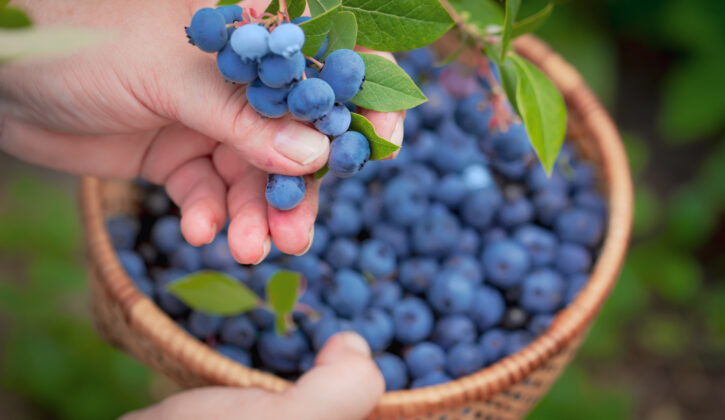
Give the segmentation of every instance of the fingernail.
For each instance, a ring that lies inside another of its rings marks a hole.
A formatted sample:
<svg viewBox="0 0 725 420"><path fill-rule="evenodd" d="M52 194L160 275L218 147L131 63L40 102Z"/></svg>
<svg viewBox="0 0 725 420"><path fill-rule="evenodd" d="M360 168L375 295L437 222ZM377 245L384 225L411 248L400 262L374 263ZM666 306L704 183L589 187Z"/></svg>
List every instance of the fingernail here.
<svg viewBox="0 0 725 420"><path fill-rule="evenodd" d="M353 332L350 331L346 332L338 333L337 341L339 339L340 344L346 347L347 349L360 354L364 356L370 356L371 352L370 348L364 338Z"/></svg>
<svg viewBox="0 0 725 420"><path fill-rule="evenodd" d="M281 154L294 161L302 165L306 165L314 161L323 155L329 146L329 139L321 133L313 129L294 121L290 121L284 125L283 129L278 133L274 140L274 149Z"/></svg>
<svg viewBox="0 0 725 420"><path fill-rule="evenodd" d="M393 143L397 145L402 145L404 134L404 117L400 116L397 121L390 140Z"/></svg>
<svg viewBox="0 0 725 420"><path fill-rule="evenodd" d="M265 260L271 249L271 239L272 238L268 237L265 239L263 253L260 259L256 262L251 265L257 265L261 263Z"/></svg>
<svg viewBox="0 0 725 420"><path fill-rule="evenodd" d="M301 252L297 254L294 255L299 256L306 254L312 246L314 238L314 224L310 230L308 237L308 244L305 249Z"/></svg>

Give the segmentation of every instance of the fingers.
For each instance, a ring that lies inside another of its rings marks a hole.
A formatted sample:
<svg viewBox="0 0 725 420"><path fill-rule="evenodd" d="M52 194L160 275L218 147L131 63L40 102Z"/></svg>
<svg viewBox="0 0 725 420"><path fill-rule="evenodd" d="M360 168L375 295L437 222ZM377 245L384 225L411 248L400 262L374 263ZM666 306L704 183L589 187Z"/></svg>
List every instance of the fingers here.
<svg viewBox="0 0 725 420"><path fill-rule="evenodd" d="M320 181L315 181L311 176L305 177L306 185L306 193L301 203L294 209L287 211L280 211L269 206L267 210L269 224L272 238L278 249L284 253L294 255L300 255L306 252L311 245L314 233L314 224L318 208L318 197L320 185Z"/></svg>
<svg viewBox="0 0 725 420"><path fill-rule="evenodd" d="M198 246L211 242L223 226L226 220L226 186L217 173L209 157L200 157L186 163L171 173L166 182L166 188L170 198L181 208L181 227L184 237L191 245Z"/></svg>
<svg viewBox="0 0 725 420"><path fill-rule="evenodd" d="M299 379L297 383L279 396L279 403L273 418L293 418L301 420L358 420L364 418L374 407L384 392L384 381L380 372L370 356L370 350L365 340L355 333L345 332L336 335L330 339L317 358L316 367Z"/></svg>

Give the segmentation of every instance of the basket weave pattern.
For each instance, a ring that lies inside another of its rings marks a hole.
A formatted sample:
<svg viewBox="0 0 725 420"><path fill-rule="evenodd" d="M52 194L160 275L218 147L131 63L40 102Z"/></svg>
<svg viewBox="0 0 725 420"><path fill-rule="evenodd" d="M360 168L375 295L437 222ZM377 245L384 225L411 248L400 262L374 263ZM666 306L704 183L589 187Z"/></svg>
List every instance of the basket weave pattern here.
<svg viewBox="0 0 725 420"><path fill-rule="evenodd" d="M615 126L606 112L576 70L545 44L532 36L523 36L515 41L517 51L542 69L561 90L569 110L568 136L577 142L581 152L601 168L602 184L608 196L610 214L605 242L588 284L572 304L558 314L551 328L522 351L474 374L446 384L416 390L387 392L369 417L376 420L409 419L459 420L468 419L518 419L523 417L546 392L575 354L592 321L615 282L625 254L631 228L633 201L631 180L626 156ZM222 385L260 388L275 392L283 390L291 384L273 375L241 366L223 357L185 332L137 290L121 268L104 227L104 220L107 215L132 212L138 205L138 196L129 183L83 178L81 196L88 254L95 324L100 334L107 340L187 388L209 385Z"/></svg>

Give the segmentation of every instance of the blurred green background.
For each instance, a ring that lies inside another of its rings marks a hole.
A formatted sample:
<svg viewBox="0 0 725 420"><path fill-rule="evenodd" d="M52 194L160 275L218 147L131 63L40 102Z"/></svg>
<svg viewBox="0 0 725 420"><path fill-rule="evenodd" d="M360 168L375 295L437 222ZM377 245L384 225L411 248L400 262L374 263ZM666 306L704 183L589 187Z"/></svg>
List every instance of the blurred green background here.
<svg viewBox="0 0 725 420"><path fill-rule="evenodd" d="M538 32L581 71L616 119L626 143L636 184L636 212L633 244L619 283L601 313L579 355L531 415L532 419L573 418L600 419L720 419L725 393L725 191L725 87L721 76L725 67L725 3L720 0L603 0L559 2L553 16ZM90 324L75 179L27 166L0 154L0 408L0 418L67 419L77 420L110 418L145 405L173 391L172 385L97 338ZM526 0L520 17L539 9L543 1Z"/></svg>

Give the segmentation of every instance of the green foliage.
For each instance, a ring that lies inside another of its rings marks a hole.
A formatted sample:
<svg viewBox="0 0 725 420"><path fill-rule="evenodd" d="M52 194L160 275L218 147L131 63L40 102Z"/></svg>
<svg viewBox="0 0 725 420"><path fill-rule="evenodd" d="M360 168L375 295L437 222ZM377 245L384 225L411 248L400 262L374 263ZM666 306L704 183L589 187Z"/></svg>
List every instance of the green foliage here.
<svg viewBox="0 0 725 420"><path fill-rule="evenodd" d="M509 48L510 42L513 37L512 33L514 28L514 21L518 13L521 4L521 0L505 0L505 9L504 24L502 32L501 49L501 60L502 62L505 58Z"/></svg>
<svg viewBox="0 0 725 420"><path fill-rule="evenodd" d="M309 0L308 3L312 17L315 17L340 5L340 0Z"/></svg>
<svg viewBox="0 0 725 420"><path fill-rule="evenodd" d="M234 315L252 310L259 305L260 298L245 285L232 277L220 272L210 271L199 271L167 284L166 289L193 309L216 315Z"/></svg>
<svg viewBox="0 0 725 420"><path fill-rule="evenodd" d="M285 317L289 316L295 305L297 300L300 281L300 274L295 272L280 270L275 273L269 280L266 286L265 293L266 298L269 302L275 314L276 321L275 323L277 333L281 335L285 334Z"/></svg>
<svg viewBox="0 0 725 420"><path fill-rule="evenodd" d="M647 186L643 185L635 188L635 209L634 216L633 233L635 237L643 236L652 232L659 222L661 215L662 208L657 195L650 189Z"/></svg>
<svg viewBox="0 0 725 420"><path fill-rule="evenodd" d="M311 19L299 25L305 33L305 44L302 51L306 56L314 56L320 48L327 37L335 17L340 9L340 0L337 0L335 5L325 9L325 11L316 15Z"/></svg>
<svg viewBox="0 0 725 420"><path fill-rule="evenodd" d="M502 8L493 0L450 0L451 4L462 17L469 23L479 29L478 33L484 33L489 26L495 25L499 27L503 26L504 16Z"/></svg>
<svg viewBox="0 0 725 420"><path fill-rule="evenodd" d="M325 57L335 50L342 49L352 49L356 46L357 40L357 30L358 32L357 22L354 14L348 11L344 11L338 13L334 20L328 35L329 41L328 48L325 54Z"/></svg>
<svg viewBox="0 0 725 420"><path fill-rule="evenodd" d="M219 0L216 5L217 6L225 6L238 4L241 1L239 0ZM272 3L274 3L278 2L278 0L273 0Z"/></svg>
<svg viewBox="0 0 725 420"><path fill-rule="evenodd" d="M343 0L343 9L354 13L357 19L359 30L357 39L360 45L379 51L404 51L426 46L437 40L453 26L453 21L438 0Z"/></svg>
<svg viewBox="0 0 725 420"><path fill-rule="evenodd" d="M691 185L687 185L680 188L670 201L670 205L667 208L667 217L665 229L665 234L669 242L677 247L685 249L696 249L703 246L710 237L717 226L717 209L713 207L711 203L701 198L699 192Z"/></svg>
<svg viewBox="0 0 725 420"><path fill-rule="evenodd" d="M400 146L394 144L384 139L377 134L373 125L368 119L361 115L352 112L352 119L350 127L350 130L362 133L369 141L371 152L370 160L380 160L385 158L400 149Z"/></svg>
<svg viewBox="0 0 725 420"><path fill-rule="evenodd" d="M11 29L22 28L26 27L31 26L31 22L28 16L24 12L19 9L12 7L6 7L6 4L2 4L0 7L0 28L6 28Z"/></svg>
<svg viewBox="0 0 725 420"><path fill-rule="evenodd" d="M288 15L290 19L294 19L300 16L304 13L307 4L306 0L286 0L287 8ZM280 7L279 0L272 0L272 1L265 11L265 12L270 13L277 13Z"/></svg>
<svg viewBox="0 0 725 420"><path fill-rule="evenodd" d="M514 38L527 33L532 32L539 28L550 16L554 8L554 3L550 3L538 12L520 21L515 23L511 31L511 36Z"/></svg>
<svg viewBox="0 0 725 420"><path fill-rule="evenodd" d="M651 315L642 320L639 326L637 336L639 346L648 352L655 355L668 359L680 356L685 352L690 340L690 335L688 329L682 320L673 316L664 316L659 314L657 315Z"/></svg>
<svg viewBox="0 0 725 420"><path fill-rule="evenodd" d="M366 78L361 91L351 101L358 106L375 111L388 112L408 109L424 103L427 99L409 76L397 65L388 59L374 54L360 53L366 68Z"/></svg>

